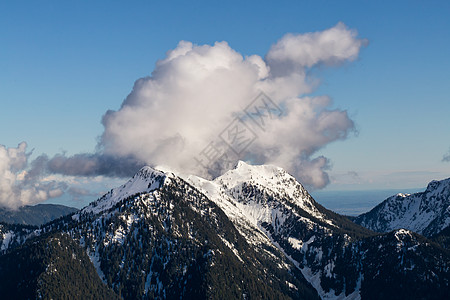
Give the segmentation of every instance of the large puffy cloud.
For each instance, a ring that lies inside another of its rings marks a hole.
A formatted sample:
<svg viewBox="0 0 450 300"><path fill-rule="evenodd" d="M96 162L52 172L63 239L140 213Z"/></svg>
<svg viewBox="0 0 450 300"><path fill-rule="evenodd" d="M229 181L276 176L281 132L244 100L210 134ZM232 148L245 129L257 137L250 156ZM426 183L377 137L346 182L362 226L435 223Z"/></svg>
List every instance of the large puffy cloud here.
<svg viewBox="0 0 450 300"><path fill-rule="evenodd" d="M339 23L334 27L321 32L301 34L287 34L274 44L264 58L258 55L244 56L234 50L225 42L218 42L213 45L197 45L184 41L180 42L176 48L168 52L165 58L157 62L151 76L137 80L131 92L117 111L109 110L103 117L104 131L100 138L97 154L81 154L71 157L60 155L51 159L49 165L52 172L73 175L130 175L140 165L165 166L178 171L206 176L218 175L230 167L222 163L207 167L198 160L200 154L214 154L208 146L213 144L222 149L226 144L224 137L237 116L253 134L251 141L242 152L237 153L233 159L246 159L256 163L275 164L286 169L308 186L321 188L330 182L326 172L329 167L328 158L315 155L319 149L336 140L345 139L354 128L354 124L345 111L332 108L331 99L326 96L308 96L315 88L318 81L308 77L308 70L318 65L336 65L355 60L366 41L358 38L356 32ZM272 101L273 107L280 110L275 117L266 118L264 128L258 127L244 111L251 109L252 101L262 90Z"/></svg>
<svg viewBox="0 0 450 300"><path fill-rule="evenodd" d="M258 55L244 56L234 50L225 42L218 42L213 45L197 45L183 41L158 62L151 76L137 80L131 92L117 111L107 111L102 120L104 127L96 153L83 153L68 157L63 153L50 158L45 155L40 156L30 163L26 142L13 149L0 145L0 206L14 208L24 205L37 203L67 193L75 199L94 195L76 180L70 187L62 177L46 175L53 173L85 178L100 175L112 177L129 177L145 164L164 167L177 171L209 177L217 176L233 166L239 158L260 164L273 164L283 167L309 187L322 188L330 182L327 171L330 167L328 158L317 155L317 151L331 142L347 138L354 128L354 124L345 111L332 108L331 98L324 96L308 96L317 86L318 80L308 77L308 70L318 65L336 65L355 60L366 41L358 38L356 32L339 23L334 27L321 32L301 34L287 34L272 46L264 58ZM239 131L245 129L244 140L236 139ZM212 159L206 163L202 154ZM272 110L265 110L264 105L269 105ZM262 92L266 94L255 99ZM237 144L230 144L233 139Z"/></svg>
<svg viewBox="0 0 450 300"><path fill-rule="evenodd" d="M236 115L240 116L245 108L260 91L264 91L283 111L282 115L271 120L262 133L253 128L257 139L246 149L245 156L258 163L271 163L286 168L306 184L323 188L329 181L326 172L328 161L325 157L313 157L316 151L333 141L346 138L354 126L345 111L332 109L329 97L304 97L314 89L306 75L308 69L318 64L337 64L353 60L357 57L364 40L358 39L355 32L340 23L333 28L320 32L285 36L272 46L264 59L256 55L244 57L233 49L225 42L199 46L183 41L162 60L157 62L155 69L151 76L137 81L133 89L118 111L108 111L103 118L104 131L100 144L104 154L119 156L130 156L152 165L165 165L177 170L205 175L205 170L194 159L212 142L220 139L220 135Z"/></svg>
<svg viewBox="0 0 450 300"><path fill-rule="evenodd" d="M313 158L314 153L331 142L341 139L345 139L354 128L354 124L345 111L327 109L331 103L329 97L317 97L291 98L286 100L283 104L287 112L285 116L271 121L267 126L267 130L248 149L258 156L258 163L268 163L284 167L293 174L302 182L312 187L321 188L329 183L329 178L326 172L329 168L329 160L322 156Z"/></svg>
<svg viewBox="0 0 450 300"><path fill-rule="evenodd" d="M10 148L0 145L0 206L14 209L20 206L38 203L48 199L61 196L66 188L66 184L59 182L46 180L43 177L46 161L43 157L36 159L30 165L28 160L31 153L26 153L27 144L24 141L15 148Z"/></svg>
<svg viewBox="0 0 450 300"><path fill-rule="evenodd" d="M213 46L195 46L187 42L181 42L175 50L169 52L166 59L158 62L156 68L151 77L139 79L119 111L108 111L103 118L105 130L100 141L105 154L124 156L133 156L148 163L156 165L167 165L179 170L193 170L195 162L193 158L211 141L216 139L218 135L232 119L234 114L242 110L253 98L257 90L257 84L267 72L266 67L261 59L246 59L228 46L226 42L217 43Z"/></svg>

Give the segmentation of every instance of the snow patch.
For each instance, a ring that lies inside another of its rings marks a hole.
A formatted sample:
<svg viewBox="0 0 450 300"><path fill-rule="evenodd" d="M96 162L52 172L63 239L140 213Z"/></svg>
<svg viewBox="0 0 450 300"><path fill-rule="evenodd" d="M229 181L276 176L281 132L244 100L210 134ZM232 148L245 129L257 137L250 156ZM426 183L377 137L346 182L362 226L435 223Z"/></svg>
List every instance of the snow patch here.
<svg viewBox="0 0 450 300"><path fill-rule="evenodd" d="M238 251L237 250L234 246L234 245L229 242L224 238L221 236L219 236L224 244L230 249L239 260L241 263L245 263L244 262L240 256Z"/></svg>
<svg viewBox="0 0 450 300"><path fill-rule="evenodd" d="M87 248L87 253L90 260L94 266L96 271L102 281L106 284L106 278L102 270L101 269L100 258L98 252L98 248L97 248L92 252L88 249Z"/></svg>
<svg viewBox="0 0 450 300"><path fill-rule="evenodd" d="M300 250L302 248L303 242L303 241L297 239L292 237L289 237L288 240L290 244L291 244L294 249Z"/></svg>
<svg viewBox="0 0 450 300"><path fill-rule="evenodd" d="M0 250L2 251L8 249L9 245L11 242L14 236L14 232L13 231L4 232L2 237L3 239Z"/></svg>

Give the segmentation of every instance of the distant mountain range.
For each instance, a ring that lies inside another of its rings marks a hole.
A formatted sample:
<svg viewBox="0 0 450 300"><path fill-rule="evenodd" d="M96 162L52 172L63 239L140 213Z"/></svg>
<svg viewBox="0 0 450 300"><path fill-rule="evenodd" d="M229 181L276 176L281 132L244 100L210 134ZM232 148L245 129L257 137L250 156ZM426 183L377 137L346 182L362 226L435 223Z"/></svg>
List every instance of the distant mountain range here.
<svg viewBox="0 0 450 300"><path fill-rule="evenodd" d="M438 234L450 225L450 178L443 180L430 182L424 192L409 194L399 194L389 197L370 211L359 216L354 220L354 222L377 232L386 232L401 228L404 228L416 232L428 237Z"/></svg>
<svg viewBox="0 0 450 300"><path fill-rule="evenodd" d="M124 299L382 299L445 299L450 293L450 252L444 248L448 240L445 235L430 239L401 226L387 233L377 233L323 207L312 198L303 186L284 170L274 166L252 166L240 161L236 167L212 181L195 176L182 176L145 167L125 184L111 191L78 212L43 225L40 229L16 225L0 224L0 274L6 274L20 265L20 272L8 278L0 278L0 292L13 298L22 298L24 283L28 287L27 298L103 298L120 297ZM442 195L432 190L441 190L440 185L432 184L428 195ZM441 228L446 220L437 216L439 226L423 228ZM435 201L431 200L423 202L433 206ZM71 282L62 285L57 282Z"/></svg>
<svg viewBox="0 0 450 300"><path fill-rule="evenodd" d="M74 212L78 210L78 209L72 207L68 207L63 205L51 204L39 204L34 206L24 206L14 210L4 208L0 208L0 222L15 224L32 225L37 226L42 225L60 217L67 215Z"/></svg>

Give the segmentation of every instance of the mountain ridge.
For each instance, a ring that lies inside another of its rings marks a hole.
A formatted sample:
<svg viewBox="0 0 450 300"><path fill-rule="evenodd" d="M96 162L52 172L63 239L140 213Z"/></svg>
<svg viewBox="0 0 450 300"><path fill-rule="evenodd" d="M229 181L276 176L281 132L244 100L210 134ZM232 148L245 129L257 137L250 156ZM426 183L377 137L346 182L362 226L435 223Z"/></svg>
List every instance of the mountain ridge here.
<svg viewBox="0 0 450 300"><path fill-rule="evenodd" d="M38 226L42 225L65 215L70 214L78 210L75 208L57 204L39 204L32 206L22 206L15 210L8 209L4 208L0 208L0 222L12 224L18 224Z"/></svg>
<svg viewBox="0 0 450 300"><path fill-rule="evenodd" d="M387 232L396 229L403 228L411 230L429 237L437 234L450 225L450 177L439 181L435 180L431 181L423 192L411 194L404 194L400 193L386 199L368 212L360 215L354 220L354 222L365 227L378 232Z"/></svg>
<svg viewBox="0 0 450 300"><path fill-rule="evenodd" d="M424 237L406 230L398 230L383 234L378 234L354 223L346 218L328 210L315 201L302 185L282 169L274 166L252 166L240 161L235 168L213 180L208 180L195 176L181 176L145 167L123 185L110 191L78 212L47 224L38 229L28 228L0 227L1 250L7 254L31 238L53 232L66 234L85 250L100 279L124 299L180 297L215 298L278 298L367 299L383 297L392 298L420 295L427 299L438 299L449 292L450 255Z"/></svg>

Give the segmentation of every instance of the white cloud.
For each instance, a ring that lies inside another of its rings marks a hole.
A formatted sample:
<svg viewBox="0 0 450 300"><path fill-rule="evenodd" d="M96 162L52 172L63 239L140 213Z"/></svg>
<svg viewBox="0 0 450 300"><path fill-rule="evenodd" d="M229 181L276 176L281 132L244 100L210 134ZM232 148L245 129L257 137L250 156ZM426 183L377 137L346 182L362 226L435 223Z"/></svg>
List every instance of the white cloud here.
<svg viewBox="0 0 450 300"><path fill-rule="evenodd" d="M319 64L338 64L356 59L361 48L367 42L357 38L357 32L340 23L334 27L321 32L301 34L287 34L271 47L265 58L255 55L245 57L233 49L225 42L219 42L212 45L196 45L182 40L175 49L168 52L165 59L158 61L151 76L137 80L132 91L117 111L108 111L103 118L104 131L99 145L105 155L133 157L150 165L165 165L179 171L207 176L206 172L194 159L210 142L218 140L218 136L230 123L236 115L240 115L244 109L260 91L264 91L276 104L283 108L283 115L269 124L264 132L257 132L258 137L245 153L245 157L259 163L272 163L287 169L304 183L316 187L324 187L329 181L326 171L329 161L324 157L314 157L315 152L329 143L346 137L355 126L344 110L331 109L331 100L327 97L304 97L315 89L305 71Z"/></svg>
<svg viewBox="0 0 450 300"><path fill-rule="evenodd" d="M354 124L345 111L332 108L331 99L327 96L307 96L316 88L319 81L307 76L309 69L319 65L336 65L355 60L366 41L357 38L357 32L340 23L334 27L321 32L301 34L287 34L274 44L264 58L258 55L244 56L233 49L225 42L218 42L213 45L196 45L182 40L175 49L168 51L165 59L158 61L151 76L137 80L131 92L117 111L107 111L102 120L104 128L96 153L81 153L70 157L60 154L50 159L45 155L40 156L30 163L25 141L13 149L0 145L0 206L15 208L24 205L33 204L61 196L65 191L76 200L96 194L86 190L87 186L100 178L95 176L119 177L130 176L143 164L166 167L173 170L207 177L220 174L231 166L222 164L204 167L195 160L208 145L224 146L223 138L230 131L224 131L236 118L245 116L244 110L262 90L271 98L276 109L281 108L282 113L273 118L265 118L264 128L259 127L247 116L242 119L253 135L254 140L232 159L247 159L254 163L278 165L286 169L309 187L322 188L330 182L327 171L330 167L328 158L316 155L317 151L333 141L345 139L354 128ZM48 174L61 174L70 176L61 177ZM89 177L87 185L83 183Z"/></svg>
<svg viewBox="0 0 450 300"><path fill-rule="evenodd" d="M304 34L287 34L275 44L271 48L266 57L274 75L279 76L284 76L289 73L302 71L306 67L311 67L317 64L322 63L329 65L339 64L345 61L351 61L357 59L361 46L368 44L366 39L357 39L357 32L349 29L342 23L338 23L336 26L324 31Z"/></svg>
<svg viewBox="0 0 450 300"><path fill-rule="evenodd" d="M26 152L27 144L24 141L15 148L10 148L0 145L0 206L11 208L16 208L20 206L38 203L54 197L58 197L62 195L65 188L65 184L52 181L41 182L41 179L45 162L39 159L35 160L29 169L28 159L31 154Z"/></svg>

